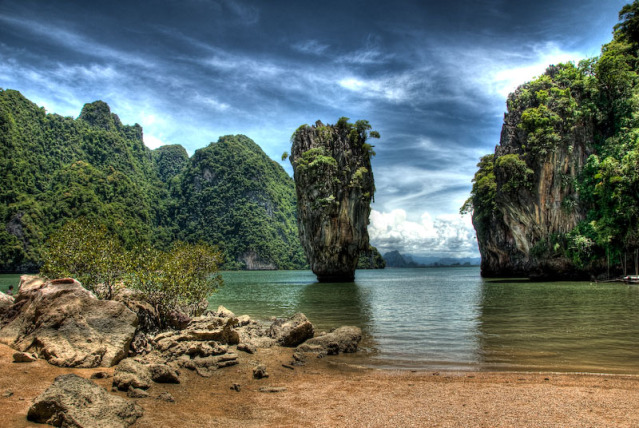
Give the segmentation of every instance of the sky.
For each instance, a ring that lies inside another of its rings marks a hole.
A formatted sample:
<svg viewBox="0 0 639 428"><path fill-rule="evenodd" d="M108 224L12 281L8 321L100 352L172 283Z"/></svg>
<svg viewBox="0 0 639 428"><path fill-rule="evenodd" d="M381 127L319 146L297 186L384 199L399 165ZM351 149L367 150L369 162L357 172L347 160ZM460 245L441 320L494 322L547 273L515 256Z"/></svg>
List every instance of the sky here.
<svg viewBox="0 0 639 428"><path fill-rule="evenodd" d="M299 126L320 120L333 125L342 115L354 120L365 119L382 135L376 144L373 170L377 189L368 228L372 243L383 253L393 250L418 256L453 257L479 256L470 217L459 215L459 208L468 197L479 157L493 152L499 140L508 94L521 84L543 73L548 65L594 57L608 40L625 0L489 0L407 1L158 0L93 2L82 0L0 0L0 88L16 90L49 112L77 118L84 104L103 99L125 124L142 124L145 144L152 149L164 144L182 144L190 154L227 134L246 134L292 175L288 160L280 162L282 153L290 150L290 136Z"/></svg>

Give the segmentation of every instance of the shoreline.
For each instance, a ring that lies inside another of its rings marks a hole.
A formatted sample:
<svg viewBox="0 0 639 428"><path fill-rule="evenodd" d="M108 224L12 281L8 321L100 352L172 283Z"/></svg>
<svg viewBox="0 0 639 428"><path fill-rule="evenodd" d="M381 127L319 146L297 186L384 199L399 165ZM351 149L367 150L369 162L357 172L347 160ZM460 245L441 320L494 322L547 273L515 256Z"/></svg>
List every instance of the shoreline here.
<svg viewBox="0 0 639 428"><path fill-rule="evenodd" d="M637 426L639 422L639 379L638 375L511 372L404 370L374 369L351 366L331 357L309 359L306 366L287 368L293 349L276 347L260 350L255 354L239 353L240 365L216 370L210 378L204 378L188 370L181 370L181 384L156 384L149 390L151 397L134 400L146 411L133 427L165 427L240 426L254 427L297 426L440 426L444 427L469 426ZM33 399L48 387L59 374L73 373L86 378L97 372L113 373L114 368L72 369L55 367L42 360L31 363L12 363L13 349L0 344L0 425L8 427L43 426L26 421L26 413ZM258 380L252 378L252 370L258 363L266 365L270 377ZM155 399L162 392L170 392L176 400L173 404ZM111 378L93 380L111 392ZM269 387L278 392L259 392L262 387ZM240 385L240 392L230 389L236 383ZM126 398L125 392L110 393Z"/></svg>

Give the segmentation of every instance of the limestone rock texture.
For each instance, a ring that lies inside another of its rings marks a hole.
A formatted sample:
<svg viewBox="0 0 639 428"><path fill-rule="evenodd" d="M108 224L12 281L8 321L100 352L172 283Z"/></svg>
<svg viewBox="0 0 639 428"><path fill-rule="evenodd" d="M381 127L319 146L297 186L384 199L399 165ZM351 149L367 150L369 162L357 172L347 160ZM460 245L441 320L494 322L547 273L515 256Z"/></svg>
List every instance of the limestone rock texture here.
<svg viewBox="0 0 639 428"><path fill-rule="evenodd" d="M110 394L104 389L91 381L73 374L65 374L57 377L51 386L35 399L27 414L27 419L34 422L66 427L102 427L107 428L128 427L143 415L143 410L138 404Z"/></svg>
<svg viewBox="0 0 639 428"><path fill-rule="evenodd" d="M138 324L138 317L121 302L100 300L74 279L62 279L49 281L36 277L24 275L14 304L2 320L2 327L0 331L0 342L8 345L19 351L34 352L54 365L64 367L109 367L115 365L127 355Z"/></svg>
<svg viewBox="0 0 639 428"><path fill-rule="evenodd" d="M547 80L520 86L508 99L508 111L505 115L499 144L490 159L483 158L479 166L489 164L494 173L494 190L489 202L474 201L473 223L476 230L481 258L481 272L483 277L526 277L566 279L581 278L587 275L572 264L569 259L553 254L551 237L568 233L587 217L588 207L580 200L577 183L589 156L593 153L594 127L592 121L586 117L572 117L550 101L544 104L531 94L538 94L543 91L566 90L561 83L553 80L558 69L551 67L546 72ZM533 133L526 129L531 119L525 116L532 111L543 111L553 124L543 135L538 129ZM574 87L567 99L578 102L580 95ZM480 180L476 174L475 185Z"/></svg>
<svg viewBox="0 0 639 428"><path fill-rule="evenodd" d="M368 133L369 126L367 121L358 121L355 126L341 119L336 125L325 125L318 120L313 126L303 125L293 134L290 160L293 166L297 197L298 223L299 236L311 268L320 282L352 282L360 253L370 248L367 227L369 223L370 206L375 189L371 161L372 147L366 141L367 137L379 134Z"/></svg>

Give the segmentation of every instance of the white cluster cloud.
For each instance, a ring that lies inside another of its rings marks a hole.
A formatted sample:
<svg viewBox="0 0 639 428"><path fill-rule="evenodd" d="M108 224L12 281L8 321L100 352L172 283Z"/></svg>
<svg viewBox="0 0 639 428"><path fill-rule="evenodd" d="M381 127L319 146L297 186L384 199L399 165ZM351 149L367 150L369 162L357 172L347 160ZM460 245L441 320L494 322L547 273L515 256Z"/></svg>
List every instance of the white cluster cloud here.
<svg viewBox="0 0 639 428"><path fill-rule="evenodd" d="M478 256L476 237L469 216L461 216L457 214L446 214L433 217L427 212L423 213L419 221L410 221L405 210L397 209L390 212L380 212L375 210L371 212L368 230L372 245L376 246L381 253L396 250L402 253L419 256L462 257L474 257Z"/></svg>

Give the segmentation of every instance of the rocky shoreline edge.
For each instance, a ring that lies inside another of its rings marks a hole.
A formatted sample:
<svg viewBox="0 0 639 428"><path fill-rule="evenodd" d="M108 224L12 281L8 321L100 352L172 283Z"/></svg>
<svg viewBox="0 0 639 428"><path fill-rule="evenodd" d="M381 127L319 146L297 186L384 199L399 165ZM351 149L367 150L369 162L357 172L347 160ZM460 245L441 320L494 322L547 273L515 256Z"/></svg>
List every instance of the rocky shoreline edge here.
<svg viewBox="0 0 639 428"><path fill-rule="evenodd" d="M27 414L28 421L59 426L130 426L145 414L137 400L152 397L155 384L180 384L190 377L184 375L187 370L203 378L211 378L216 371L241 364L247 358L240 358L240 354L256 357L250 361L253 379L268 379L271 367L259 361L259 353L271 348L289 349L291 359L280 366L290 370L305 365L309 359L344 353L356 352L361 338L361 330L354 326L344 326L328 332L318 332L304 314L298 313L291 317L274 319L270 324L257 322L246 315L238 316L221 305L216 311L205 310L200 316L191 318L182 313L175 316L170 329L159 330L155 310L147 303L137 299L131 290L123 290L112 300L100 300L73 278L47 280L36 276L24 275L21 279L16 298L0 293L0 343L15 349L12 360L16 363L27 363L42 359L55 366L63 368L115 368L107 371L92 372L89 379L73 373L59 375L48 388L33 400ZM110 392L96 383L96 379L112 379ZM175 401L170 393L164 392L153 398L168 402ZM265 387L263 392L282 392L284 387ZM229 387L239 393L242 385L233 381Z"/></svg>

